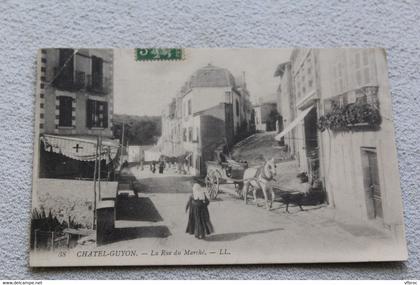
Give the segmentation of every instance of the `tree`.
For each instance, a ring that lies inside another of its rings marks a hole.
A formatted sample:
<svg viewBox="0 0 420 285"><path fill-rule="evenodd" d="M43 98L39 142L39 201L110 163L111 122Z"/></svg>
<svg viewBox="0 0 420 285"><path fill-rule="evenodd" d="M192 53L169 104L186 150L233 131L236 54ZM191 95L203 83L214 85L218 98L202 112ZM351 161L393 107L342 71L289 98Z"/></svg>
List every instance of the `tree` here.
<svg viewBox="0 0 420 285"><path fill-rule="evenodd" d="M124 143L126 144L127 140L131 145L148 145L157 143L157 139L161 134L161 122L160 117L150 117L146 116L142 117L138 116L114 115L113 122L113 131L114 137L121 139L122 135L123 123L124 125Z"/></svg>

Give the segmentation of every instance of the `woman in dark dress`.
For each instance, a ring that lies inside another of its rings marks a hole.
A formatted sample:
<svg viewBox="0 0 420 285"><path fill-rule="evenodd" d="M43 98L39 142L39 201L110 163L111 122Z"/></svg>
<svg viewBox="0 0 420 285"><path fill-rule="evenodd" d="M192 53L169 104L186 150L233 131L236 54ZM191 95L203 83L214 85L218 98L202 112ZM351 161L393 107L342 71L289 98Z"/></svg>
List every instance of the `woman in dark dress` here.
<svg viewBox="0 0 420 285"><path fill-rule="evenodd" d="M165 165L165 163L162 159L159 163L159 173L162 174L163 174L163 172Z"/></svg>
<svg viewBox="0 0 420 285"><path fill-rule="evenodd" d="M209 200L207 198L203 188L196 182L193 186L193 193L190 197L186 207L186 211L190 210L189 211L189 217L186 232L193 235L197 238L202 239L206 236L214 232L213 226L212 226L208 209Z"/></svg>

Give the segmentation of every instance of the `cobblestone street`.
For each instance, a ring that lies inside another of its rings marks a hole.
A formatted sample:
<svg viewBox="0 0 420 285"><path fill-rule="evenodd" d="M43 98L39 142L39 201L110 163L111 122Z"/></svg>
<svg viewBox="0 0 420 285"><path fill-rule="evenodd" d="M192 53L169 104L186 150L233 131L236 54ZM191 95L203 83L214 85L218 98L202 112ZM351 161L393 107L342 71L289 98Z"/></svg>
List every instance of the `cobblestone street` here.
<svg viewBox="0 0 420 285"><path fill-rule="evenodd" d="M159 221L129 220L116 220L116 228L128 231L124 238L102 247L103 250L124 249L135 250L142 256L161 255L165 252L183 252L187 249L201 253L208 262L212 262L211 255L225 255L226 262L234 262L244 249L254 256L253 262L274 262L280 251L285 260L297 262L319 259L322 251L322 261L334 261L337 257L337 252L341 252L343 257L354 259L369 258L374 251L381 250L384 254L391 253L395 241L389 233L369 226L346 223L337 216L334 210L325 206L305 207L305 211L300 211L298 207L290 207L290 213L286 213L284 205L275 201L272 211L267 211L262 205L262 200L258 200L258 207L252 201L247 205L235 195L231 186L223 185L222 190L216 200L210 203L209 208L212 222L216 232L202 240L197 239L185 233L187 218L185 210L186 203L191 191L191 177L178 175L170 170L163 174L153 173L146 169L142 171L134 166L131 171L136 178L135 187L139 187L139 198L149 198L159 215ZM203 259L196 259L192 255L188 262L203 262ZM153 263L153 257L147 261ZM178 261L186 262L185 258ZM168 254L169 259L174 257Z"/></svg>

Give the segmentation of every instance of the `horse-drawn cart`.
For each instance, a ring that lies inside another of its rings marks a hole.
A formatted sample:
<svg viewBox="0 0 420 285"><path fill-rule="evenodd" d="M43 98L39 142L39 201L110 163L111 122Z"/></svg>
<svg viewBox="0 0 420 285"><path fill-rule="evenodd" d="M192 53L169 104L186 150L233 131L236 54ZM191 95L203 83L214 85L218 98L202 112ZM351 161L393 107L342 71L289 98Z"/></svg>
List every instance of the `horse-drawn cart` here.
<svg viewBox="0 0 420 285"><path fill-rule="evenodd" d="M243 184L243 176L245 171L248 167L248 164L245 162L237 162L233 160L227 160L227 162L223 162L209 161L206 162L207 172L205 179L206 187L209 198L213 200L216 199L220 189L220 184L234 184L238 194L241 195L241 191Z"/></svg>

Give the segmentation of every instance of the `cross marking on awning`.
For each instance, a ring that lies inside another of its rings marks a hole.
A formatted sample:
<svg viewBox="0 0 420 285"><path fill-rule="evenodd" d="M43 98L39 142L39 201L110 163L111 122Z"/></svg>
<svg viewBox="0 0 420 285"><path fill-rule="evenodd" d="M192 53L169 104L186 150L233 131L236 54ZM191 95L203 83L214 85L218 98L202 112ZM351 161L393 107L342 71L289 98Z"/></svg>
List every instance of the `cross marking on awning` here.
<svg viewBox="0 0 420 285"><path fill-rule="evenodd" d="M75 149L76 149L76 152L77 154L79 149L83 149L84 148L78 145L80 144L76 144L76 146L72 148Z"/></svg>

